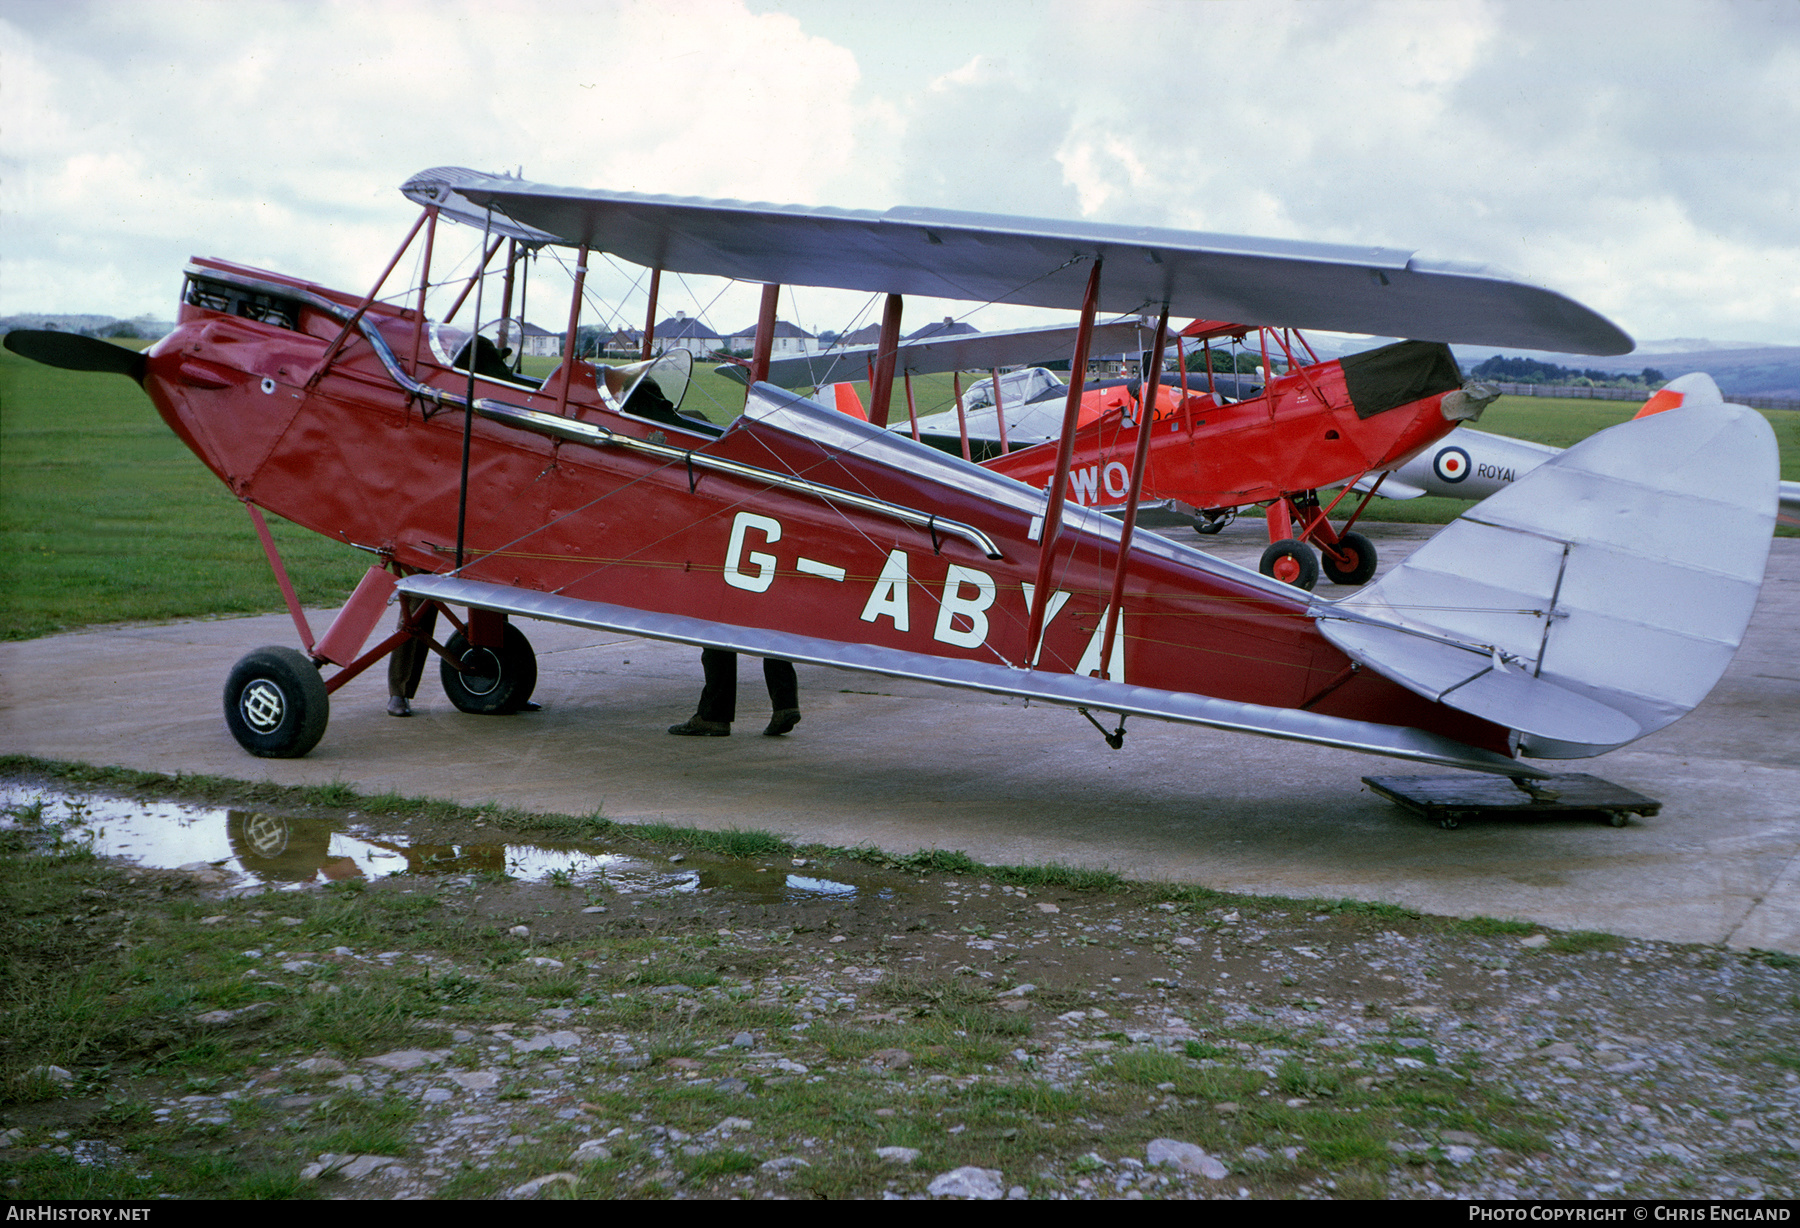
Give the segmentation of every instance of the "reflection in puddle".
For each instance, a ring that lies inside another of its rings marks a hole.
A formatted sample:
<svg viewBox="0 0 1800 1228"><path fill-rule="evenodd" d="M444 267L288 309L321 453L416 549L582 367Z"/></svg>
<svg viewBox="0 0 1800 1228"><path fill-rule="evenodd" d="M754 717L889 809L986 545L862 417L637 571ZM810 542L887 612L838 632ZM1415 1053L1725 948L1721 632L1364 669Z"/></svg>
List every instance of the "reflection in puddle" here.
<svg viewBox="0 0 1800 1228"><path fill-rule="evenodd" d="M167 802L144 802L0 782L0 827L18 825L20 813L35 809L44 823L64 827L67 840L148 868L190 868L213 865L240 875L239 890L291 889L309 884L405 874L433 875L493 872L519 879L605 887L626 894L709 891L719 889L770 899L856 898L860 889L854 884L793 874L779 874L739 861L688 854L683 865L600 850L592 844L545 845L513 843L421 844L349 827L343 819L322 819Z"/></svg>

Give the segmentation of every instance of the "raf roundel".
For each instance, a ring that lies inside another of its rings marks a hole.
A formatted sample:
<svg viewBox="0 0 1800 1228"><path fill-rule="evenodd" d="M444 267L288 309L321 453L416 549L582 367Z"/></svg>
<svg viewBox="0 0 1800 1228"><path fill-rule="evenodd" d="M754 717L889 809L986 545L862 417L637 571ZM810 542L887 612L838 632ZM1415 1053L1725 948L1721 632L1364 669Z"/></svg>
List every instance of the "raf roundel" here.
<svg viewBox="0 0 1800 1228"><path fill-rule="evenodd" d="M1444 448L1438 452L1434 460L1434 470L1438 478L1449 483L1459 483L1469 475L1471 464L1468 453L1460 447L1451 446Z"/></svg>

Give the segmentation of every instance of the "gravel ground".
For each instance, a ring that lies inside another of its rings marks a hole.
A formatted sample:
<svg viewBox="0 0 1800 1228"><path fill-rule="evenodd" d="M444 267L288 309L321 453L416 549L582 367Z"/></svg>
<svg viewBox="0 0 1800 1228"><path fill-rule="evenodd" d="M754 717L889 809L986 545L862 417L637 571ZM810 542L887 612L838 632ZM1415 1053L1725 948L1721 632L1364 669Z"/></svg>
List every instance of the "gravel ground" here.
<svg viewBox="0 0 1800 1228"><path fill-rule="evenodd" d="M164 1053L202 1041L233 1057L199 1081L150 1062L91 1062L57 1094L0 1108L0 1165L48 1155L119 1170L152 1150L246 1156L304 1173L303 1191L329 1197L1001 1197L1794 1198L1800 1194L1800 958L1548 930L1524 922L1435 918L1376 904L1258 898L1064 875L867 854L785 849L737 859L611 834L615 871L524 880L498 873L519 833L485 830L479 847L426 820L381 835L385 848L411 848L415 873L269 893L217 866L94 869L66 902L20 918L51 960L163 942L196 969L191 1004L155 1021ZM292 1020L339 998L390 1002L401 1047L313 1042ZM300 819L248 814L272 830ZM334 1151L301 1140L341 1138Z"/></svg>

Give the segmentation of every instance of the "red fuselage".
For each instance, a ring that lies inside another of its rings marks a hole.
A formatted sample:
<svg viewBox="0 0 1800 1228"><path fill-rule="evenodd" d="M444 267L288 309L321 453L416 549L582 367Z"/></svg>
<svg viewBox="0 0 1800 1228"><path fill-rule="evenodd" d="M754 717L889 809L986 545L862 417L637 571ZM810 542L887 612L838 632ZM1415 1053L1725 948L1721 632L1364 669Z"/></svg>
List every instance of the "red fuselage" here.
<svg viewBox="0 0 1800 1228"><path fill-rule="evenodd" d="M593 368L580 362L562 414L609 430L957 520L989 534L1002 557L878 513L737 474L712 472L625 449L564 442L476 416L471 437L464 578L585 600L944 657L1023 665L1038 534L1028 497L996 502L962 479L964 464L903 440L917 462L901 464L827 446L746 416L718 439L614 411L595 392ZM237 496L333 539L373 549L409 571L443 573L453 569L465 414L407 389L368 338L356 332L322 378L307 386L356 299L305 282L209 260L196 262L190 276L228 286L255 286L276 308L259 319L190 291L176 330L151 350L144 384L167 422ZM1132 551L1123 597L1123 679L1130 684L1433 731L1471 746L1507 754L1507 730L1415 695L1370 670L1358 670L1317 631L1304 595L1160 538ZM1421 445L1424 426L1395 412L1357 425L1319 407L1312 388L1292 377L1275 382L1270 401L1203 409L1193 401L1156 424L1159 439L1213 481L1213 453L1262 448L1290 489L1314 484L1298 454L1320 449L1340 471ZM1076 517L1061 532L1054 569L1056 591L1037 669L1072 673L1096 653L1118 541ZM419 321L412 311L376 304L367 315L402 371L420 385L460 398L469 375L451 368L428 323L412 363ZM543 386L477 377L476 398L556 415L559 375ZM1288 413L1317 419L1304 447L1275 444ZM1130 447L1133 430L1093 427L1096 448ZM1268 496L1225 484L1211 502L1247 501Z"/></svg>
<svg viewBox="0 0 1800 1228"><path fill-rule="evenodd" d="M1359 416L1346 385L1342 364L1331 360L1271 380L1262 396L1224 405L1205 392L1206 376L1190 374L1185 398L1177 376L1167 377L1160 390L1141 498L1148 501L1172 500L1197 508L1235 507L1356 480L1366 473L1399 465L1457 425L1441 413L1442 392L1364 417ZM1140 430L1136 400L1124 385L1085 394L1066 498L1083 506L1114 507L1124 502ZM1054 441L988 461L986 466L1042 491L1055 472L1057 447Z"/></svg>

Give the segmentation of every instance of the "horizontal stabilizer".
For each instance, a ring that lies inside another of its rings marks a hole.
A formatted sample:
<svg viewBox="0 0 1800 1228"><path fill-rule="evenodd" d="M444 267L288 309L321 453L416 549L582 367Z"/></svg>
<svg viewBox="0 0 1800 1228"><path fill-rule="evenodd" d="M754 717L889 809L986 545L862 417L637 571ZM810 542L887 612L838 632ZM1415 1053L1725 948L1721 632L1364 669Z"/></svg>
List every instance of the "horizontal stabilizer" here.
<svg viewBox="0 0 1800 1228"><path fill-rule="evenodd" d="M1598 755L1663 727L1697 706L1719 679L1740 643L1760 590L1776 508L1778 457L1773 431L1759 414L1739 406L1718 405L1641 418L1604 431L1553 458L1464 514L1381 580L1346 599L1313 607L1324 634L1353 658L1421 694L1518 731L1522 752L1547 759Z"/></svg>
<svg viewBox="0 0 1800 1228"><path fill-rule="evenodd" d="M857 670L1044 702L1321 744L1365 753L1529 778L1544 775L1539 769L1423 730L1357 721L1294 709L1277 708L1155 689L1089 676L1017 669L1000 663L949 658L860 643L842 642L777 630L741 627L692 617L647 611L443 575L414 575L397 586L403 594L512 615L799 662Z"/></svg>

